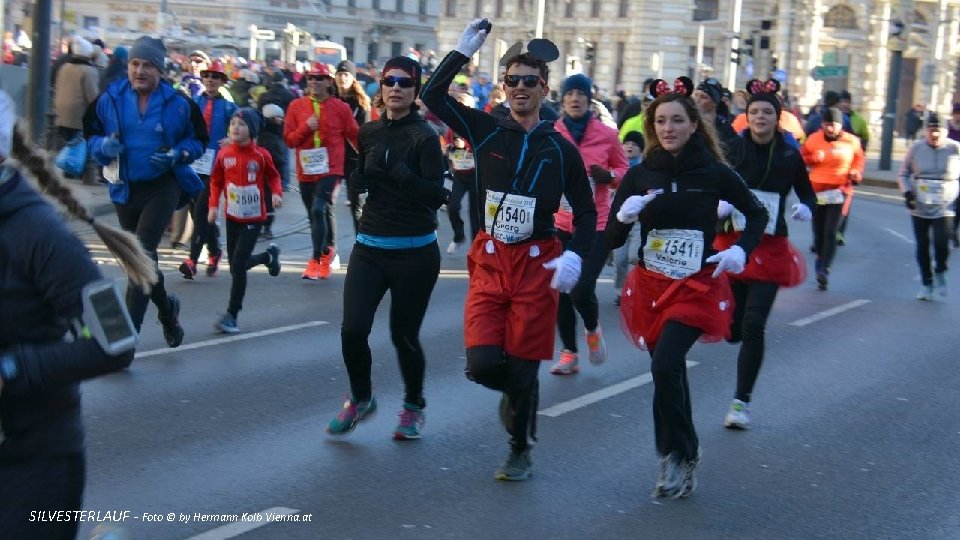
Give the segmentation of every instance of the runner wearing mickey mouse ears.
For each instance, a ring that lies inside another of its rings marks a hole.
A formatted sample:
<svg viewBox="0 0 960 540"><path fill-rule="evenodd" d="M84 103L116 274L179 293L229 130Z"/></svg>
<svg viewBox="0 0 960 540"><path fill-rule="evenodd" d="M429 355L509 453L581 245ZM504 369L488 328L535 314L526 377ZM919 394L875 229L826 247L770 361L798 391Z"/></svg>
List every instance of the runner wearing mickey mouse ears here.
<svg viewBox="0 0 960 540"><path fill-rule="evenodd" d="M697 487L694 473L702 455L694 426L685 360L686 354L696 341L718 341L729 335L734 301L726 273L742 273L749 253L758 245L768 218L766 211L739 176L725 163L712 126L705 125L691 96L694 84L683 76L670 85L662 80L655 81L651 90L657 95L644 118L644 133L647 144L642 162L627 172L613 202L605 234L610 249L623 245L635 223L641 227L641 247L638 264L629 274L621 300L621 316L632 343L650 352L654 388L653 409L657 451L661 457L660 472L653 495L657 497L686 497ZM743 230L737 243L717 253L712 248L719 200L727 200L746 216Z"/></svg>
<svg viewBox="0 0 960 540"><path fill-rule="evenodd" d="M480 48L492 26L486 19L476 19L467 25L455 49L444 58L420 96L426 106L471 145L476 163L475 177L483 206L484 228L474 240L468 254L469 283L464 324L468 379L503 393L500 417L511 437L509 455L494 477L501 480L526 480L531 474L530 448L535 441L539 362L552 358L559 292L570 292L579 279L582 261L595 241L596 213L585 168L577 148L555 131L553 123L540 120L540 104L549 92L547 63L560 57L555 44L538 38L527 44L527 51L507 58L503 88L510 106L510 117L501 118L464 106L448 95L447 89L460 70ZM557 237L553 221L563 195L570 202L574 232L564 251Z"/></svg>
<svg viewBox="0 0 960 540"><path fill-rule="evenodd" d="M744 272L730 276L735 305L730 342L742 342L738 358L736 392L724 421L725 427L733 429L748 429L750 425L749 408L752 393L764 356L764 338L766 321L780 287L793 287L803 282L806 276L804 257L787 238L787 223L784 217L786 197L792 189L801 201L793 205L791 218L801 221L810 221L817 202L803 160L798 149L786 140L787 135L778 130L781 103L775 94L759 80L751 80L746 87L750 95L746 110L748 126L728 150L732 164L767 210L769 217L761 242L751 254ZM733 210L729 203L721 201L717 216L723 220L723 230L714 239L714 247L719 250L727 249L738 240L744 225L743 214Z"/></svg>

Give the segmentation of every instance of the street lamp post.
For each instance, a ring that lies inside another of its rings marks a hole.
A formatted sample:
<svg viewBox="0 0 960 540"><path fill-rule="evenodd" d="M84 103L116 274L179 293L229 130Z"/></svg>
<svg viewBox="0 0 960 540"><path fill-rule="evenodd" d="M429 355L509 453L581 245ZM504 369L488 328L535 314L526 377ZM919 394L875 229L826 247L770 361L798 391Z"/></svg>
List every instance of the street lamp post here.
<svg viewBox="0 0 960 540"><path fill-rule="evenodd" d="M900 21L893 21L891 28L891 35L888 41L888 49L891 53L889 75L887 85L887 99L883 118L879 169L885 171L891 170L891 159L893 143L893 134L897 113L899 88L901 75L903 53L908 42L903 35L906 26Z"/></svg>
<svg viewBox="0 0 960 540"><path fill-rule="evenodd" d="M46 116L50 99L50 47L52 12L52 0L37 0L34 5L34 15L32 43L32 49L29 64L29 82L26 107L31 139L36 143L40 143L43 138Z"/></svg>

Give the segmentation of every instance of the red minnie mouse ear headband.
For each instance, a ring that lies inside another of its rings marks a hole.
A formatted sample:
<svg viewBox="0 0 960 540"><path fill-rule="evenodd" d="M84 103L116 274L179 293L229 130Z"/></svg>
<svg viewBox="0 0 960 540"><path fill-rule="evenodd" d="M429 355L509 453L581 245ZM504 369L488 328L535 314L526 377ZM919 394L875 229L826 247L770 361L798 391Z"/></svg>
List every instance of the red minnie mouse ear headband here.
<svg viewBox="0 0 960 540"><path fill-rule="evenodd" d="M669 93L679 93L687 97L692 95L694 88L693 82L689 77L682 76L674 80L672 88L664 79L657 79L652 82L650 88L651 94L656 98Z"/></svg>
<svg viewBox="0 0 960 540"><path fill-rule="evenodd" d="M776 94L781 90L781 83L775 79L770 79L764 83L758 79L753 79L748 82L746 86L746 91L751 95L763 93Z"/></svg>

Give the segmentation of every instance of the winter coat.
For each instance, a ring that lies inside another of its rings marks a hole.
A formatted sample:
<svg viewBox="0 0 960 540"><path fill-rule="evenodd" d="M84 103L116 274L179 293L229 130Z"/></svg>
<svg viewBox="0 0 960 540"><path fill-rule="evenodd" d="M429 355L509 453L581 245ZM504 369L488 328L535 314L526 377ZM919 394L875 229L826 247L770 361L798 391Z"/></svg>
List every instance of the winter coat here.
<svg viewBox="0 0 960 540"><path fill-rule="evenodd" d="M904 159L898 178L900 190L905 193L912 193L916 201L915 208L910 210L913 216L930 219L955 216L955 208L953 203L957 198L960 186L960 143L947 138L940 147L933 147L925 140L916 142L908 151Z"/></svg>
<svg viewBox="0 0 960 540"><path fill-rule="evenodd" d="M79 130L83 128L83 115L88 105L97 98L99 91L100 72L89 60L73 57L60 68L55 89L54 108L57 115L56 120L56 126Z"/></svg>
<svg viewBox="0 0 960 540"><path fill-rule="evenodd" d="M358 126L348 105L335 97L329 97L322 102L315 102L320 114L315 113L313 97L306 96L292 101L285 115L284 132L284 141L289 147L297 150L297 178L302 182L315 182L325 177L333 176L342 177L344 173L345 143L357 145ZM328 152L329 170L328 174L304 175L300 158L300 150L314 149L319 147L326 147ZM306 122L309 117L315 115L319 117L318 129L314 131L307 126Z"/></svg>

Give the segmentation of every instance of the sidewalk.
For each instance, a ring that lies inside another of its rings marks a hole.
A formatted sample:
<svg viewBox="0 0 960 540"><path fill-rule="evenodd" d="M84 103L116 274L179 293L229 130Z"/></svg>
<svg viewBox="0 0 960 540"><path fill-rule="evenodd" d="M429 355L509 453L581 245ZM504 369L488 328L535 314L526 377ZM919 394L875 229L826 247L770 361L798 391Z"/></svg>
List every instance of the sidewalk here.
<svg viewBox="0 0 960 540"><path fill-rule="evenodd" d="M906 153L907 147L905 141L899 137L894 139L891 155L891 163L890 170L884 171L879 169L880 153L880 141L871 141L867 154L867 160L862 185L898 189L897 177Z"/></svg>

